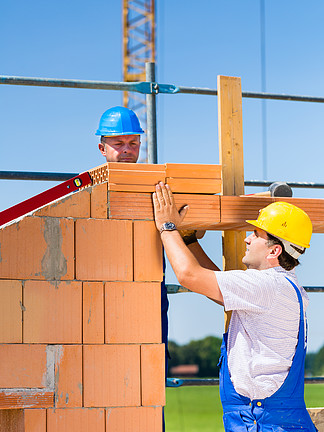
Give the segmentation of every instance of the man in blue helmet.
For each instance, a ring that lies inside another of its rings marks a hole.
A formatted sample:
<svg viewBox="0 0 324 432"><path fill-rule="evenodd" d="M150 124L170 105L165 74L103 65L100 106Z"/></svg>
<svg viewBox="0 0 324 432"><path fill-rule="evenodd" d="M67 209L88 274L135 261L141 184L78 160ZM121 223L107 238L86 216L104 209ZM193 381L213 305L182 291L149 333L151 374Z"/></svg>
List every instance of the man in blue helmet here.
<svg viewBox="0 0 324 432"><path fill-rule="evenodd" d="M99 145L99 150L105 158L107 162L113 162L136 163L138 159L141 141L139 136L144 133L140 125L140 123L135 113L131 110L124 107L116 106L105 111L101 117L98 130L95 133L101 137ZM162 335L162 341L165 345L165 374L167 374L168 347L168 319L167 314L169 305L167 295L167 291L165 283L165 261L163 258L163 280L161 284L161 313ZM164 414L163 417L163 432L165 428L164 423Z"/></svg>
<svg viewBox="0 0 324 432"><path fill-rule="evenodd" d="M102 114L96 135L102 136L99 145L99 150L108 162L115 162L136 163L139 155L140 146L141 142L140 138L140 134L144 133L141 127L138 119L135 113L131 110L127 108L118 106L109 109Z"/></svg>

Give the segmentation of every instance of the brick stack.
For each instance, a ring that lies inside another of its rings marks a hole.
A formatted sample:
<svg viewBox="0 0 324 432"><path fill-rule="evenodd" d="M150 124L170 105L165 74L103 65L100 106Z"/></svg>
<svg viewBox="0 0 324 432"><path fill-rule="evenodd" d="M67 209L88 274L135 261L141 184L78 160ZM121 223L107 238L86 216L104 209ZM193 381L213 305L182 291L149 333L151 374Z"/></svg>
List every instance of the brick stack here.
<svg viewBox="0 0 324 432"><path fill-rule="evenodd" d="M160 284L162 277L162 249L158 234L152 221L114 220L108 219L107 196L107 182L83 190L42 208L3 228L0 234L0 430L20 432L119 432L123 431L142 432L162 431L162 407L165 403L164 346L161 342L161 303Z"/></svg>

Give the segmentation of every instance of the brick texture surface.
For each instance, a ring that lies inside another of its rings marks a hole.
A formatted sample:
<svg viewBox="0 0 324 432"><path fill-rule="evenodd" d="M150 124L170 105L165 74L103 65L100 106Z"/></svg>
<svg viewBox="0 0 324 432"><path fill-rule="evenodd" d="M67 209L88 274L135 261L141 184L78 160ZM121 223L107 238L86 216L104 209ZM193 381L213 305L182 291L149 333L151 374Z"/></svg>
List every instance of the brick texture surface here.
<svg viewBox="0 0 324 432"><path fill-rule="evenodd" d="M24 288L24 342L31 343L52 343L56 344L67 343L81 343L82 337L82 282L61 282L57 284L44 281L26 281Z"/></svg>
<svg viewBox="0 0 324 432"><path fill-rule="evenodd" d="M164 356L165 349L163 344L155 344L151 345L141 345L141 377L142 399L142 406L150 406L165 405L165 395Z"/></svg>
<svg viewBox="0 0 324 432"><path fill-rule="evenodd" d="M7 280L0 280L0 343L22 343L22 285L21 281Z"/></svg>
<svg viewBox="0 0 324 432"><path fill-rule="evenodd" d="M66 408L64 409L49 409L47 412L47 432L70 432L74 431L79 432L105 432L105 413L103 409L78 409Z"/></svg>
<svg viewBox="0 0 324 432"><path fill-rule="evenodd" d="M89 407L140 406L140 345L84 345L83 349L84 371L84 406Z"/></svg>
<svg viewBox="0 0 324 432"><path fill-rule="evenodd" d="M88 188L84 190L77 193L74 193L56 201L36 211L33 215L39 216L62 217L68 216L75 218L90 218L90 191Z"/></svg>
<svg viewBox="0 0 324 432"><path fill-rule="evenodd" d="M92 187L91 196L91 218L101 218L106 219L107 217L107 197L108 199L107 190L107 183L103 183Z"/></svg>
<svg viewBox="0 0 324 432"><path fill-rule="evenodd" d="M155 226L155 223L150 221L136 221L134 224L134 281L162 281L163 277L162 254L162 245L159 234Z"/></svg>
<svg viewBox="0 0 324 432"><path fill-rule="evenodd" d="M0 345L0 388L44 388L46 385L46 345L11 344Z"/></svg>
<svg viewBox="0 0 324 432"><path fill-rule="evenodd" d="M133 280L132 231L132 223L128 221L104 220L96 220L92 219L84 220L80 219L76 221L76 278L82 280Z"/></svg>
<svg viewBox="0 0 324 432"><path fill-rule="evenodd" d="M133 172L128 172L131 164L106 164L93 171L94 183L106 181L51 203L0 230L0 431L31 432L162 432L162 407L164 403L164 346L161 342L161 287L163 264L162 245L153 221L139 215L139 220L134 220L136 197L145 196L145 208L152 212L151 194L127 194L123 202L120 220L110 218L112 196L107 187L151 191L157 181L165 178L165 165L133 165Z"/></svg>
<svg viewBox="0 0 324 432"><path fill-rule="evenodd" d="M55 407L82 407L82 345L63 345L57 352L55 364Z"/></svg>
<svg viewBox="0 0 324 432"><path fill-rule="evenodd" d="M106 343L161 343L161 288L160 283L128 282L107 282L105 285L105 340Z"/></svg>
<svg viewBox="0 0 324 432"><path fill-rule="evenodd" d="M31 279L64 280L74 278L74 264L73 260L74 248L74 226L72 220L55 218L26 217L19 222L10 225L0 231L1 256L0 267L0 278L19 279Z"/></svg>
<svg viewBox="0 0 324 432"><path fill-rule="evenodd" d="M106 412L106 432L146 432L162 432L162 407L129 407L127 408L108 408Z"/></svg>
<svg viewBox="0 0 324 432"><path fill-rule="evenodd" d="M46 432L46 410L44 409L25 409L24 412L24 428L25 426L24 432Z"/></svg>
<svg viewBox="0 0 324 432"><path fill-rule="evenodd" d="M84 282L83 285L83 343L89 344L104 343L104 287L102 282Z"/></svg>

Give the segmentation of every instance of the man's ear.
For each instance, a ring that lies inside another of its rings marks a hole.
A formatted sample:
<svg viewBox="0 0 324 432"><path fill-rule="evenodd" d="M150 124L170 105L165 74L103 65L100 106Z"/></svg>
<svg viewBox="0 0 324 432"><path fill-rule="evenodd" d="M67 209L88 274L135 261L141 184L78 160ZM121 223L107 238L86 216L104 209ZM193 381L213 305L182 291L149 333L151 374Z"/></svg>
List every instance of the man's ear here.
<svg viewBox="0 0 324 432"><path fill-rule="evenodd" d="M282 246L278 244L276 244L271 246L271 249L268 256L270 258L277 258L277 260L282 252Z"/></svg>
<svg viewBox="0 0 324 432"><path fill-rule="evenodd" d="M105 146L101 141L98 145L98 147L103 156L106 157L106 150Z"/></svg>

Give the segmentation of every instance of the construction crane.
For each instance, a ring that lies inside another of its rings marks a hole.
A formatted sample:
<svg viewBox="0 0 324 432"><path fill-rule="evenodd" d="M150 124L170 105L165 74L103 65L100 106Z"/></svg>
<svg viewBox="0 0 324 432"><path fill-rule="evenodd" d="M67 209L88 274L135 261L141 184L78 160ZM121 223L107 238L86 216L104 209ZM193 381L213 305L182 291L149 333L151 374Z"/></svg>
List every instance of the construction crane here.
<svg viewBox="0 0 324 432"><path fill-rule="evenodd" d="M146 81L145 62L155 62L155 0L123 0L123 82L140 81ZM130 92L124 92L123 105L135 111L139 118L143 129L146 130L146 95ZM142 154L140 162L147 162L147 152L146 137L142 138Z"/></svg>

